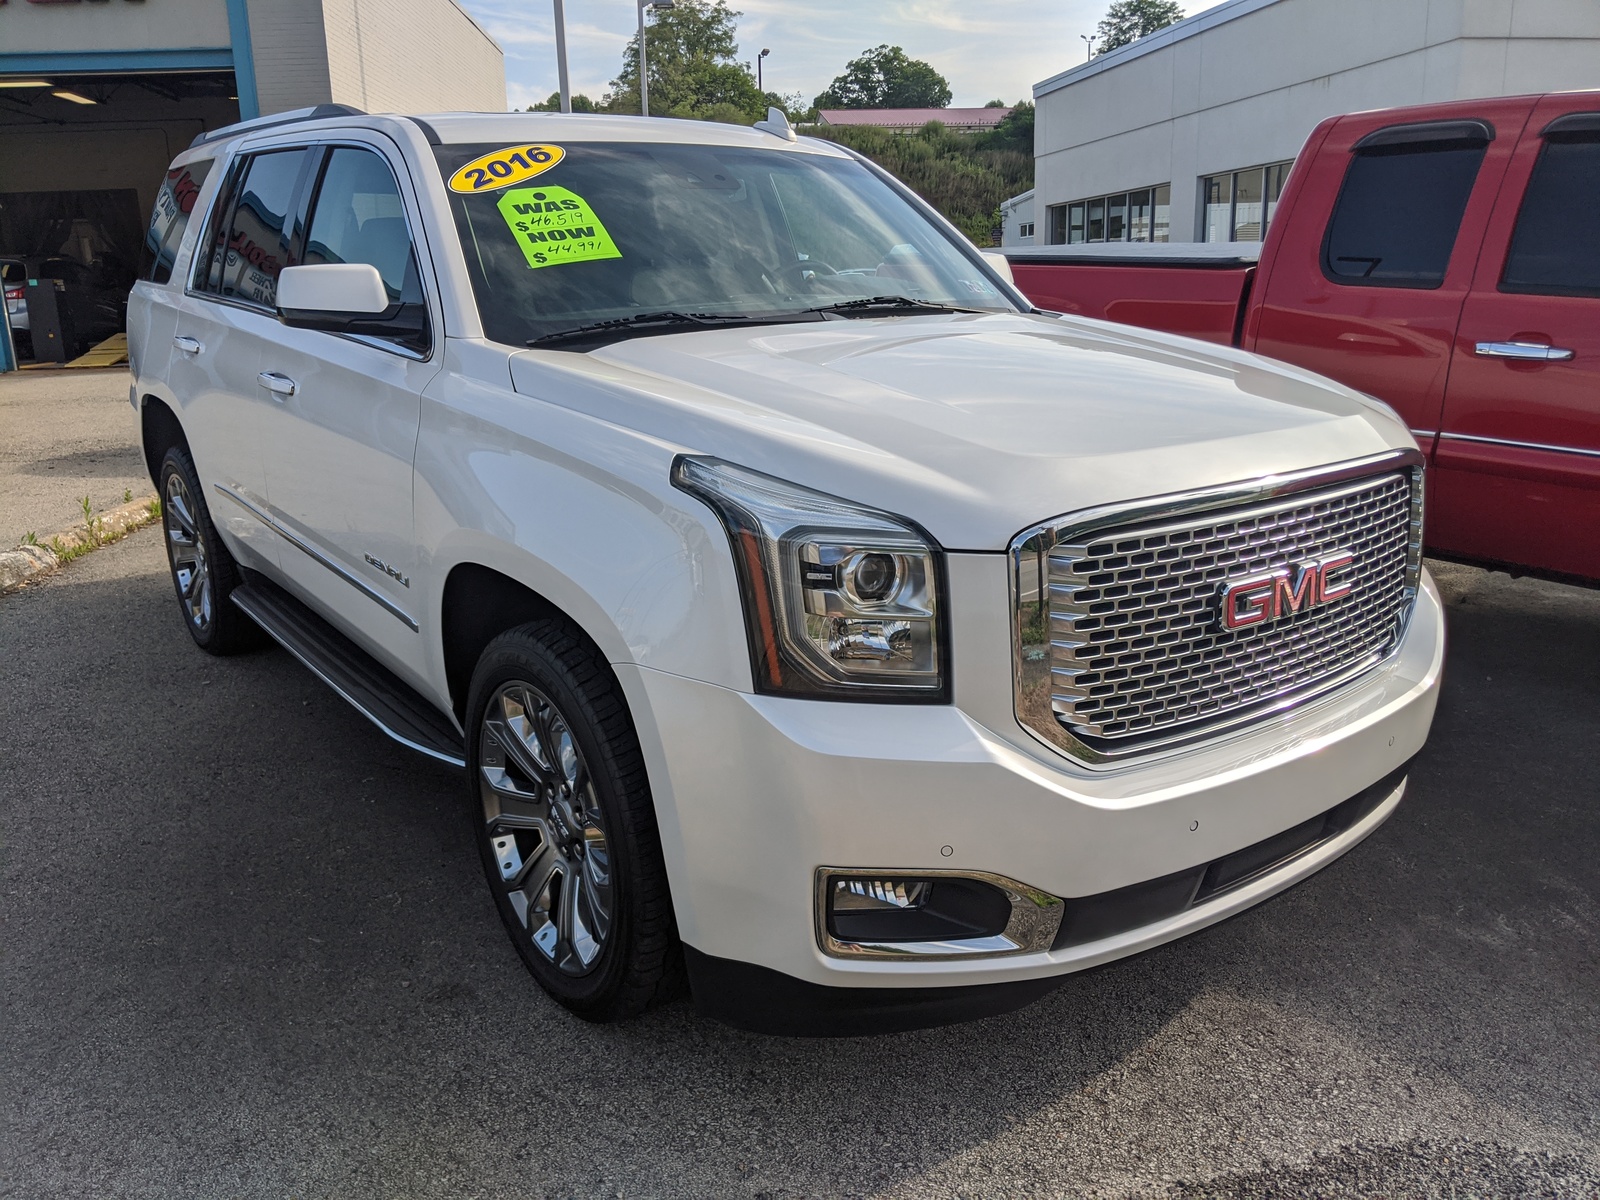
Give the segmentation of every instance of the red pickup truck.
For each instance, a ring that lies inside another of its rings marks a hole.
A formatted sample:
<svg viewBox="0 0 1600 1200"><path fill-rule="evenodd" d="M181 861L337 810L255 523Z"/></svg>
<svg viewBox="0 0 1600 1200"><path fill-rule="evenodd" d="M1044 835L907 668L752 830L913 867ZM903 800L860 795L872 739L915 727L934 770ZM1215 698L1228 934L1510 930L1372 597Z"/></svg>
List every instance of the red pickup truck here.
<svg viewBox="0 0 1600 1200"><path fill-rule="evenodd" d="M1430 462L1426 541L1434 555L1590 582L1600 581L1600 91L1477 100L1338 116L1316 127L1300 154L1260 247L1108 243L1004 249L1019 288L1039 307L1152 328L1238 346L1315 371L1389 403L1407 421Z"/></svg>

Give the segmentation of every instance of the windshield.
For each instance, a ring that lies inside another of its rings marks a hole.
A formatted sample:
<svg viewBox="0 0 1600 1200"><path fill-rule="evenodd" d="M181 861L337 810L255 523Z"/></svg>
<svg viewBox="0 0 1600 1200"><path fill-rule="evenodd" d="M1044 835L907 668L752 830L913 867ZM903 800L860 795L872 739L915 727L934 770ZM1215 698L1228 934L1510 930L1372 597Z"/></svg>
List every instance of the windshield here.
<svg viewBox="0 0 1600 1200"><path fill-rule="evenodd" d="M449 145L438 148L486 335L514 346L590 324L662 313L784 319L853 300L890 296L967 310L1016 311L987 275L976 252L942 233L878 176L853 159L797 151L607 142L554 145Z"/></svg>

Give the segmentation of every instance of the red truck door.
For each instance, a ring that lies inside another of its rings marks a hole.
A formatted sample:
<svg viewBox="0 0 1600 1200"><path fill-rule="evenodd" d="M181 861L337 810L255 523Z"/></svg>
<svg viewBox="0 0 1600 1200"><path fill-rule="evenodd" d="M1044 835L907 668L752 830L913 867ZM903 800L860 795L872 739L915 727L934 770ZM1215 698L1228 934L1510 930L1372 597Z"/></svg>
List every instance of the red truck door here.
<svg viewBox="0 0 1600 1200"><path fill-rule="evenodd" d="M1427 449L1438 425L1456 328L1472 279L1476 256L1501 179L1532 102L1523 98L1485 100L1465 115L1457 103L1435 120L1424 112L1359 114L1336 119L1319 145L1313 136L1295 169L1281 209L1284 227L1263 258L1258 285L1266 284L1245 331L1245 348L1311 369L1394 406Z"/></svg>
<svg viewBox="0 0 1600 1200"><path fill-rule="evenodd" d="M1574 112L1575 102L1600 110L1593 97L1551 96L1539 101L1523 134L1492 217L1455 343L1431 490L1430 541L1442 553L1600 578L1600 111Z"/></svg>

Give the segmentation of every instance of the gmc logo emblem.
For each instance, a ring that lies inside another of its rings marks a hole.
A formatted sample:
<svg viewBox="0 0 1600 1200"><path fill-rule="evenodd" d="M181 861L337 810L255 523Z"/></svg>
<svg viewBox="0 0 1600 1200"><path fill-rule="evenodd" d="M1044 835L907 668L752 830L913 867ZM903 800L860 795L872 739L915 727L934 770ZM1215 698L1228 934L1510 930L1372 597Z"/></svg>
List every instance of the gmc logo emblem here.
<svg viewBox="0 0 1600 1200"><path fill-rule="evenodd" d="M1233 630L1257 625L1341 599L1352 594L1353 584L1334 577L1335 573L1354 564L1355 556L1346 552L1336 552L1323 558L1224 583L1221 593L1221 623L1225 629Z"/></svg>

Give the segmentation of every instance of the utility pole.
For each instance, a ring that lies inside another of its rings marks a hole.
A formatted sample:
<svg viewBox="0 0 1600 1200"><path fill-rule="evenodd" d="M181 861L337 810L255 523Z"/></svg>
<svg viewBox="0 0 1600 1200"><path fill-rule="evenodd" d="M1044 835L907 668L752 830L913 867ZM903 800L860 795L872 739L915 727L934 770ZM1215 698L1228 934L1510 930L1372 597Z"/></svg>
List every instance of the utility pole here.
<svg viewBox="0 0 1600 1200"><path fill-rule="evenodd" d="M641 100L641 115L649 117L649 111L646 42L646 9L669 9L675 7L674 0L638 0L639 76Z"/></svg>
<svg viewBox="0 0 1600 1200"><path fill-rule="evenodd" d="M554 8L554 18L560 98L560 111L564 113L572 112L564 16L564 0L553 0Z"/></svg>
<svg viewBox="0 0 1600 1200"><path fill-rule="evenodd" d="M1093 55L1093 45L1096 37L1089 35L1080 35L1081 40L1085 41L1087 48L1087 59L1092 59Z"/></svg>

